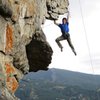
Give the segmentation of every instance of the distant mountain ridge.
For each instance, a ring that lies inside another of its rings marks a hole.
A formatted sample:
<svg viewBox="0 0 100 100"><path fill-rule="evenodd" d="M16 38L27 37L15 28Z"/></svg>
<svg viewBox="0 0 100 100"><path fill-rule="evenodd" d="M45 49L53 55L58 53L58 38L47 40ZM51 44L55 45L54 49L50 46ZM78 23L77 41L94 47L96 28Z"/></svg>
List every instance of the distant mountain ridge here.
<svg viewBox="0 0 100 100"><path fill-rule="evenodd" d="M67 70L56 69L52 68L54 69L48 69L50 70L43 72L45 71L40 71L36 73L30 73L23 78L20 82L20 85L17 91L16 92L16 96L20 98L22 100L100 100L100 76L98 75L93 75L87 74L76 72L69 71Z"/></svg>
<svg viewBox="0 0 100 100"><path fill-rule="evenodd" d="M36 73L31 73L23 78L27 80L28 79L35 80L33 79L40 80L47 80L57 83L65 84L74 86L76 85L91 89L95 89L100 87L100 75L84 74L86 73L75 72L66 70L52 68L52 69L47 70L49 71L40 71Z"/></svg>

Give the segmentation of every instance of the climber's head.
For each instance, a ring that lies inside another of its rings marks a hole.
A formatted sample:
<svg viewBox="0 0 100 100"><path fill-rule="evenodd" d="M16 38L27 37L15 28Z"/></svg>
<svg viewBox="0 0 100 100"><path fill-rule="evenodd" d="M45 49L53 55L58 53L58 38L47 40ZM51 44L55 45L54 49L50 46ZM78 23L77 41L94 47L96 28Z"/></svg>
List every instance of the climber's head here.
<svg viewBox="0 0 100 100"><path fill-rule="evenodd" d="M68 19L64 17L62 20L62 23L65 24L66 24L68 20L66 20Z"/></svg>

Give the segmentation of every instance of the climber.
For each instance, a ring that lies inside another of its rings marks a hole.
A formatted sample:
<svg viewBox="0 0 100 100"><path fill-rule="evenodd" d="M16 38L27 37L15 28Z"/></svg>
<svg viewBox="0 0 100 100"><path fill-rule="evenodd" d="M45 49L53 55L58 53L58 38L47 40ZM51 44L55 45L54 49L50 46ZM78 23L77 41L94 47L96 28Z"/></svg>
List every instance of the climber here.
<svg viewBox="0 0 100 100"><path fill-rule="evenodd" d="M61 49L61 53L63 51L63 47L60 42L60 41L65 40L67 40L69 45L71 48L74 54L77 55L73 45L71 41L70 35L69 32L69 26L68 28L69 22L69 10L68 13L67 18L63 18L62 20L62 24L59 24L55 21L57 20L54 20L54 24L55 24L60 27L62 34L62 35L55 40L58 45Z"/></svg>

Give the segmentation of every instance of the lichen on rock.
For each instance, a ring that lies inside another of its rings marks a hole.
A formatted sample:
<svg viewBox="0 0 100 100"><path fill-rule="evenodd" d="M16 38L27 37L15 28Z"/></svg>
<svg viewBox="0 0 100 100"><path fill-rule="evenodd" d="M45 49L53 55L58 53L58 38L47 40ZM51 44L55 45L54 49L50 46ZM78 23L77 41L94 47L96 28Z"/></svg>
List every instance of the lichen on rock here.
<svg viewBox="0 0 100 100"><path fill-rule="evenodd" d="M4 91L4 92L0 93L3 95L4 100L15 100L13 95L16 90L17 89L19 80L26 74L29 72L35 72L39 70L47 70L50 63L51 63L52 57L53 52L51 47L48 42L47 43L46 37L41 27L42 24L44 24L46 19L51 19L49 20L57 19L59 15L59 14L63 14L67 12L68 2L68 0L0 0L0 46L0 89ZM12 99L11 97L12 95Z"/></svg>

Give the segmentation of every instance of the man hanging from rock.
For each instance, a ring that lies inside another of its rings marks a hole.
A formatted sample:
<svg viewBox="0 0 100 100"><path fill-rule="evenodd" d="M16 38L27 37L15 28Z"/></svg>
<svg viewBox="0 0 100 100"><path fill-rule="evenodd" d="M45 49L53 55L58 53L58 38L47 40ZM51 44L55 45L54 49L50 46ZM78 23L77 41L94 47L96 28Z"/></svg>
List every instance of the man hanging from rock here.
<svg viewBox="0 0 100 100"><path fill-rule="evenodd" d="M65 40L67 40L69 45L71 48L74 54L77 55L73 45L71 41L70 35L69 32L69 11L67 17L68 18L63 18L62 20L62 24L58 24L55 19L54 21L54 25L55 23L58 27L59 25L60 30L61 28L62 35L55 40L59 47L60 47L62 53L63 49L63 47L60 42L60 41Z"/></svg>

